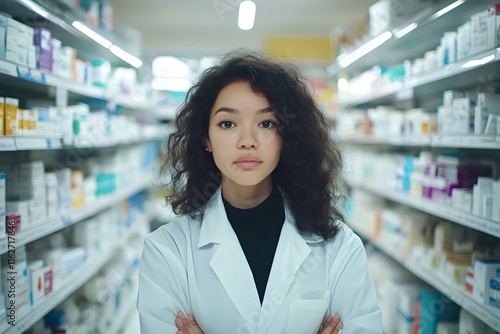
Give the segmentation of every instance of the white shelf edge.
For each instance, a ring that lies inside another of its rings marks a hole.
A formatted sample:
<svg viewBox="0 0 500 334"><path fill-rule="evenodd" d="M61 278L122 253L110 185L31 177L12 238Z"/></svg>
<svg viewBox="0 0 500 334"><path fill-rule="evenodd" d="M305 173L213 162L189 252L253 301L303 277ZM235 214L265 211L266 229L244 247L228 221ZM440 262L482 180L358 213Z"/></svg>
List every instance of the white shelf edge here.
<svg viewBox="0 0 500 334"><path fill-rule="evenodd" d="M148 188L152 183L152 177L148 177L136 184L123 189L112 195L98 199L94 202L82 209L73 212L69 214L63 214L57 217L49 219L32 226L27 227L25 230L22 230L15 235L15 246L17 247L21 246L45 236L86 219L123 200L144 189ZM0 239L0 254L5 254L8 250L8 238L5 236Z"/></svg>
<svg viewBox="0 0 500 334"><path fill-rule="evenodd" d="M42 86L46 86L65 89L73 93L88 97L101 99L105 100L107 95L105 89L94 86L73 81L71 79L60 77L54 74L37 69L28 67L27 65L17 64L6 60L0 59L0 73L23 80L36 83ZM25 74L27 69L29 74L21 76L18 73L19 67ZM32 71L34 75L30 75Z"/></svg>
<svg viewBox="0 0 500 334"><path fill-rule="evenodd" d="M460 224L496 237L500 238L500 222L497 222L480 217L472 215L468 213L462 212L452 207L440 204L437 204L431 201L412 197L406 193L395 191L391 192L379 189L375 187L361 184L362 183L349 181L347 182L350 186L363 189L393 201L416 209L441 218Z"/></svg>
<svg viewBox="0 0 500 334"><path fill-rule="evenodd" d="M5 151L9 151L42 150L71 149L76 148L84 148L86 149L95 148L114 147L124 145L130 145L146 143L152 141L164 139L164 136L138 138L138 139L125 141L111 140L92 143L82 141L73 143L73 145L63 145L61 138L33 137L26 136L26 137L19 136L15 137L0 136L0 152Z"/></svg>
<svg viewBox="0 0 500 334"><path fill-rule="evenodd" d="M455 287L450 283L445 282L439 277L428 270L420 266L409 260L404 260L395 252L376 240L368 236L354 227L352 229L361 235L386 254L397 261L415 275L444 294L460 306L495 330L500 332L500 315L498 316L486 306L481 304L466 294L467 293Z"/></svg>
<svg viewBox="0 0 500 334"><path fill-rule="evenodd" d="M373 138L361 136L343 137L339 138L345 143L350 144L364 144L368 145L377 144L394 146L413 147L411 146L434 147L439 148L444 147L459 148L482 149L500 149L500 137L490 136L468 135L456 136L448 135L450 136L436 135L432 137L423 137L411 138L403 137Z"/></svg>
<svg viewBox="0 0 500 334"><path fill-rule="evenodd" d="M17 150L16 145L14 138L8 137L4 137L0 136L0 152L3 151L15 151Z"/></svg>
<svg viewBox="0 0 500 334"><path fill-rule="evenodd" d="M463 67L466 63L476 59L482 59L490 55L494 55L495 58L491 61L489 63L500 61L500 48L494 48L467 57L451 64L420 75L413 78L406 79L402 81L398 81L388 84L365 95L353 97L339 98L337 103L343 108L364 104L377 99L388 97L403 90L409 90L429 84L437 81L455 76L481 67L481 65L473 67Z"/></svg>

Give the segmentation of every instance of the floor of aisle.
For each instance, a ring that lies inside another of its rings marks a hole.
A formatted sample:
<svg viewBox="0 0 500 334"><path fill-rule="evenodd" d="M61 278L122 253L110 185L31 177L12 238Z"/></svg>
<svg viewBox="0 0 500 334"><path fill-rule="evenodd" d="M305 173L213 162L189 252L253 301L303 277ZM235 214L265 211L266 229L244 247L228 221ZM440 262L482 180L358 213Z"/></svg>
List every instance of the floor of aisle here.
<svg viewBox="0 0 500 334"><path fill-rule="evenodd" d="M133 308L133 309L128 318L127 324L124 325L120 334L140 334L139 316L138 312L136 308Z"/></svg>

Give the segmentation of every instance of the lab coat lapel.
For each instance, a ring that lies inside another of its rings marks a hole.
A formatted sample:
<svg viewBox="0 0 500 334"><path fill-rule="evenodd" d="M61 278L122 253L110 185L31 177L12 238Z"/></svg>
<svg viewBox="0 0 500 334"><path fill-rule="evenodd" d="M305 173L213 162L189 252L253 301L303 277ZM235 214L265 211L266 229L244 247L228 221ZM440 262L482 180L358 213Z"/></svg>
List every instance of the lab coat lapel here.
<svg viewBox="0 0 500 334"><path fill-rule="evenodd" d="M304 262L311 252L311 250L306 241L296 229L290 212L286 209L286 219L284 223L274 259L269 279L267 285L258 329L258 333L266 333L282 304L285 297L288 293L298 270Z"/></svg>
<svg viewBox="0 0 500 334"><path fill-rule="evenodd" d="M200 236L198 247L202 247L210 243L214 243L219 244L210 262L211 267L251 333L255 332L257 321L251 321L259 317L260 309L260 301L251 270L237 238L228 220L222 201L220 190L213 195L211 203L207 205L201 226Z"/></svg>

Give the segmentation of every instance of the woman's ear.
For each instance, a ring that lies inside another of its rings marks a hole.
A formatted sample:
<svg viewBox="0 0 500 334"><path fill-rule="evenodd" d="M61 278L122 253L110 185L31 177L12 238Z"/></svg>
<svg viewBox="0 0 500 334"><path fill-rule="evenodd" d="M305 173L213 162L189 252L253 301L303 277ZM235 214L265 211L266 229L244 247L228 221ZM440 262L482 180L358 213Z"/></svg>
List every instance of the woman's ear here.
<svg viewBox="0 0 500 334"><path fill-rule="evenodd" d="M212 147L209 139L206 139L205 142L206 151L211 152L212 152Z"/></svg>

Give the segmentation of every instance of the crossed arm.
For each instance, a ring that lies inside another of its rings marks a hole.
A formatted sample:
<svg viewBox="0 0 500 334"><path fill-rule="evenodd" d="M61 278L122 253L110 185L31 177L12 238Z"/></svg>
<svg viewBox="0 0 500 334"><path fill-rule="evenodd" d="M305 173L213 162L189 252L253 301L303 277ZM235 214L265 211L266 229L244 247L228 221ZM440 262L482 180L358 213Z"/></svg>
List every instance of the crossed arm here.
<svg viewBox="0 0 500 334"><path fill-rule="evenodd" d="M187 316L183 313L179 311L177 314L175 322L178 330L177 334L204 334L193 316L189 314ZM318 331L318 334L338 334L343 327L340 317L336 314L337 315L329 315L322 325Z"/></svg>

